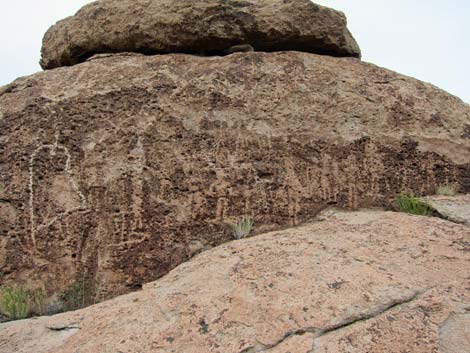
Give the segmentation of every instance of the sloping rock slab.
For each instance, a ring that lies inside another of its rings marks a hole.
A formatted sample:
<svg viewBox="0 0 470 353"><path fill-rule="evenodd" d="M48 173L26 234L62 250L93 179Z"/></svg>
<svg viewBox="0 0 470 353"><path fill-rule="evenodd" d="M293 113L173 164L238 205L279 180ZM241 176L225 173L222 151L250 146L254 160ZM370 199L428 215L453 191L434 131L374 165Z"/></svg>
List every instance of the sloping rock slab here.
<svg viewBox="0 0 470 353"><path fill-rule="evenodd" d="M454 97L430 85L357 60L295 52L267 53L254 52L221 57L198 57L187 55L148 56L128 54L102 55L80 65L48 71L17 80L0 93L0 265L4 275L0 282L25 280L46 283L51 290L61 290L75 280L90 276L114 294L132 290L161 276L199 251L229 240L232 236L226 225L240 220L243 215L253 215L256 233L306 222L329 203L350 208L386 205L405 189L421 195L432 193L443 181L455 182L463 192L470 192L470 141L463 132L470 121L470 107Z"/></svg>
<svg viewBox="0 0 470 353"><path fill-rule="evenodd" d="M45 69L73 65L83 61L95 54L103 53L134 52L147 54L166 53L190 53L202 55L222 54L233 45L250 44L256 51L268 51L293 50L337 56L347 56L360 57L360 49L347 28L346 19L343 13L315 4L308 0L245 0L237 1L215 0L100 0L85 6L76 15L60 21L47 32L43 41L41 66Z"/></svg>
<svg viewBox="0 0 470 353"><path fill-rule="evenodd" d="M426 197L425 200L444 218L454 222L470 225L470 195L460 195L456 196L436 196Z"/></svg>
<svg viewBox="0 0 470 353"><path fill-rule="evenodd" d="M365 353L439 352L444 353L464 353L470 346L470 249L466 246L470 241L470 228L438 219L377 211L365 211L351 213L331 212L324 215L324 221L229 243L199 255L191 261L180 266L158 281L145 286L143 290L80 311L44 318L0 325L0 351L24 353L112 352L193 353L250 353L259 352L282 353Z"/></svg>

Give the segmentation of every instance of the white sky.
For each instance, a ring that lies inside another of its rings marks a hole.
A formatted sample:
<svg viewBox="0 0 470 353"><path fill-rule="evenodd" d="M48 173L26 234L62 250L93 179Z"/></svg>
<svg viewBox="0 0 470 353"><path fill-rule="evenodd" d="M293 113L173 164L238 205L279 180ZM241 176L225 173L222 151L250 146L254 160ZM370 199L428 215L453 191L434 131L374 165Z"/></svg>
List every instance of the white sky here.
<svg viewBox="0 0 470 353"><path fill-rule="evenodd" d="M460 97L466 102L470 102L470 0L316 0L315 2L341 10L347 14L350 29L361 47L364 60L434 84ZM41 69L38 64L42 37L48 27L60 19L73 14L82 6L93 0L0 0L4 4L0 5L0 85L7 84L19 76L29 75Z"/></svg>

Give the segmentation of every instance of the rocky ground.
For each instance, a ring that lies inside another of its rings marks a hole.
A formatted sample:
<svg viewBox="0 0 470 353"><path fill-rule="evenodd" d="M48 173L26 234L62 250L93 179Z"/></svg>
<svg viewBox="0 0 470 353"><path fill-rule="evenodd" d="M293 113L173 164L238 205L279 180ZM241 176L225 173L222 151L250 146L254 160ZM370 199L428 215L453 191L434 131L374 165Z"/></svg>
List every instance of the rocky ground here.
<svg viewBox="0 0 470 353"><path fill-rule="evenodd" d="M382 352L391 353L414 352L465 353L470 345L470 227L440 219L373 210L350 212L327 210L314 222L295 228L265 234L229 243L203 253L172 271L162 279L144 286L143 290L78 311L59 315L3 324L0 331L0 352L110 352L199 353L203 352L238 353L268 352L273 353L347 353Z"/></svg>

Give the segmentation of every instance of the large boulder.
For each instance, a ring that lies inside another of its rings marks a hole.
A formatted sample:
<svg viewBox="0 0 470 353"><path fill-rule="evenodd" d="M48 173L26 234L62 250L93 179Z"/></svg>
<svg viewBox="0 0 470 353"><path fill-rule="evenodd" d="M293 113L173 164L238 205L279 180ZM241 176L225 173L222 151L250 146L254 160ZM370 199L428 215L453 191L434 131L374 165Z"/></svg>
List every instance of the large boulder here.
<svg viewBox="0 0 470 353"><path fill-rule="evenodd" d="M255 50L266 51L295 50L328 55L360 57L360 50L356 42L346 27L346 18L342 13L313 3L309 0L244 0L238 1L216 0L100 0L83 7L76 15L60 21L47 32L43 41L41 66L45 69L74 65L97 53L135 52L147 54L168 53L190 53L202 55L223 54L229 47L240 44L250 44Z"/></svg>
<svg viewBox="0 0 470 353"><path fill-rule="evenodd" d="M26 280L47 283L49 289L57 291L83 275L98 279L112 294L133 289L164 274L199 251L229 240L232 236L225 224L238 221L244 215L254 216L256 232L298 224L309 219L328 204L351 208L389 205L396 195L407 189L419 194L432 194L438 185L455 182L462 192L470 192L470 140L465 132L470 124L470 107L458 99L430 85L352 58L337 58L297 52L262 53L254 52L218 57L199 57L188 55L168 55L146 56L135 54L101 55L79 65L47 71L19 79L1 90L0 100L0 267L3 273L0 282Z"/></svg>
<svg viewBox="0 0 470 353"><path fill-rule="evenodd" d="M365 211L353 213L329 212L322 215L323 221L230 243L204 253L177 268L159 281L146 285L142 291L131 294L78 311L50 317L0 324L0 352L39 353L151 352L156 353L251 353L259 352L280 353L363 353L367 352L382 353L465 353L470 346L470 228L438 219L377 211Z"/></svg>

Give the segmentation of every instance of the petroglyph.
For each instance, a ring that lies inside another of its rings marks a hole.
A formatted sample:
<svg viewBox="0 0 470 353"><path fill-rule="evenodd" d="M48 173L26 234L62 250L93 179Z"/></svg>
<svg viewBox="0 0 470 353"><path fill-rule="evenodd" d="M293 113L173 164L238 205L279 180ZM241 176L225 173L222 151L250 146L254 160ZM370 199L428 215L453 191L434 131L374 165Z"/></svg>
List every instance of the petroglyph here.
<svg viewBox="0 0 470 353"><path fill-rule="evenodd" d="M73 213L79 211L87 211L87 204L85 196L80 190L74 178L71 166L71 155L67 147L59 143L59 133L55 133L55 144L43 144L34 150L30 157L29 164L29 200L31 241L35 250L37 250L36 233L41 230L50 227L57 221L64 218ZM49 151L50 156L54 156L62 151L66 158L64 169L65 174L68 176L68 180L72 189L80 199L80 206L66 210L51 218L48 222L41 224L37 224L36 220L35 203L35 186L39 186L37 182L35 185L35 177L36 173L35 162L39 154L44 151Z"/></svg>
<svg viewBox="0 0 470 353"><path fill-rule="evenodd" d="M133 173L133 183L134 191L132 194L132 203L133 223L132 227L136 230L142 229L143 227L142 212L143 214L143 199L144 195L143 182L143 169L146 162L144 149L140 137L137 137L136 147L130 152L129 157L133 159L132 165Z"/></svg>
<svg viewBox="0 0 470 353"><path fill-rule="evenodd" d="M141 136L136 136L134 146L129 152L126 168L126 172L130 180L130 187L132 191L130 197L130 204L127 210L119 210L112 218L113 228L112 230L114 234L111 244L108 246L119 246L139 243L150 238L151 234L146 231L145 222L143 218L144 214L144 198L146 197L144 189L144 167L147 164Z"/></svg>

